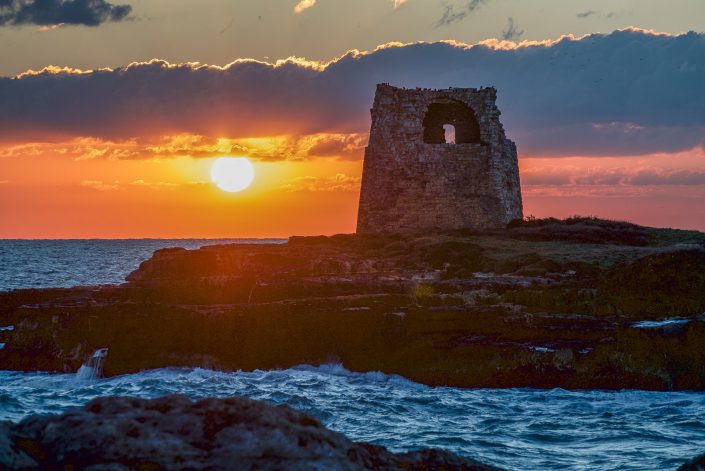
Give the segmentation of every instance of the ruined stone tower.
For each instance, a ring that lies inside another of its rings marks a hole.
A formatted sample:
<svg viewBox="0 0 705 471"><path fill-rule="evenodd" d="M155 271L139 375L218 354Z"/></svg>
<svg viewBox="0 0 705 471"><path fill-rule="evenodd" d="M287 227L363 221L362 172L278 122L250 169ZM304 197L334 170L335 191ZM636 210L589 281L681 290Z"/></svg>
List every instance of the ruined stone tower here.
<svg viewBox="0 0 705 471"><path fill-rule="evenodd" d="M369 142L365 152L357 229L358 233L402 233L462 229L481 229L502 227L511 220L522 217L522 205L516 147L506 136L499 120L500 112L496 106L496 90L492 88L454 88L442 90L396 88L387 84L379 84L377 88L371 115L372 119Z"/></svg>

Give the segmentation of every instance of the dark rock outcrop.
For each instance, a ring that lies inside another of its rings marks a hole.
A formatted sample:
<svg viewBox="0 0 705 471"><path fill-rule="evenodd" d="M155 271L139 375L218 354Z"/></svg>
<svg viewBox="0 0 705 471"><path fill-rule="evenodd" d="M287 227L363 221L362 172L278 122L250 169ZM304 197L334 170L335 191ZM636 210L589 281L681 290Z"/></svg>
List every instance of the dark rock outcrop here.
<svg viewBox="0 0 705 471"><path fill-rule="evenodd" d="M705 454L702 454L688 461L679 467L677 471L705 471Z"/></svg>
<svg viewBox="0 0 705 471"><path fill-rule="evenodd" d="M293 237L284 245L233 244L192 250L160 249L120 286L58 290L31 290L0 293L0 325L15 328L0 331L0 369L75 372L96 349L109 348L103 371L109 376L168 366L204 367L228 370L288 368L300 364L342 363L349 370L394 373L425 384L465 387L525 387L587 389L705 390L705 251L701 246L705 233L659 230L587 218L566 220L530 221L491 233L453 233L418 236L373 236ZM594 232L577 230L581 225L596 228ZM603 237L609 244L591 243Z"/></svg>
<svg viewBox="0 0 705 471"><path fill-rule="evenodd" d="M364 470L369 469L402 470L459 470L488 471L498 469L447 452L431 449L395 454L382 447L364 443L354 443L343 435L329 430L313 417L284 405L277 406L241 397L194 401L177 395L150 400L125 397L97 398L81 409L70 410L59 416L32 416L16 424L0 424L0 469L15 470L51 469L122 470L188 469L193 470L311 470Z"/></svg>

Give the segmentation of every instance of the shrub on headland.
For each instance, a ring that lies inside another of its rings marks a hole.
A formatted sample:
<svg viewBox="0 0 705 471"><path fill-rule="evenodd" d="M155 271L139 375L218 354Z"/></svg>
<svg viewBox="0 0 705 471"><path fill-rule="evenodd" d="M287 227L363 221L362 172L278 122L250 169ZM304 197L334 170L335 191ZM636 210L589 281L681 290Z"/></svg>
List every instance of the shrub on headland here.
<svg viewBox="0 0 705 471"><path fill-rule="evenodd" d="M645 246L649 245L649 234L647 228L627 222L601 219L594 217L573 216L563 220L551 217L547 218L536 218L531 215L524 219L518 219L509 223L507 227L510 237L523 240L550 241L566 241L582 243Z"/></svg>

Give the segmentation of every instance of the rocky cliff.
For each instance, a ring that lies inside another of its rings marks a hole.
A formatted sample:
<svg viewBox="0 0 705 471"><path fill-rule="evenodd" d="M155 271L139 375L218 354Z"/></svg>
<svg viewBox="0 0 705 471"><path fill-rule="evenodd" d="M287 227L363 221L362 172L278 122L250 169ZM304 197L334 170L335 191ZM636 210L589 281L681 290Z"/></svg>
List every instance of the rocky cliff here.
<svg viewBox="0 0 705 471"><path fill-rule="evenodd" d="M113 287L18 291L0 294L0 325L14 328L0 331L0 369L74 371L98 348L108 348L104 374L114 375L167 366L193 366L232 370L284 368L304 363L342 362L350 370L395 373L426 384L471 387L705 389L705 233L653 229L587 218L565 220L529 220L500 231L480 233L459 232L422 236L374 236L294 237L282 245L224 245L189 251L182 249L159 250L130 275L126 284Z"/></svg>

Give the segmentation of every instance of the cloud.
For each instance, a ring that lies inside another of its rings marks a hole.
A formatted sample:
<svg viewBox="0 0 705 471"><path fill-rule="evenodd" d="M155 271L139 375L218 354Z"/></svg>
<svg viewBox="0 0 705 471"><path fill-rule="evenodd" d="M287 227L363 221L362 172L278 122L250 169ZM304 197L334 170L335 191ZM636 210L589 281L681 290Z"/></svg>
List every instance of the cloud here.
<svg viewBox="0 0 705 471"><path fill-rule="evenodd" d="M573 168L567 166L550 169L539 169L523 171L521 177L523 186L530 187L594 186L664 186L668 185L675 186L698 186L705 185L705 169L692 169L630 168L621 167L592 170L581 168Z"/></svg>
<svg viewBox="0 0 705 471"><path fill-rule="evenodd" d="M299 177L288 182L281 186L280 189L289 192L358 192L361 179L360 177L353 177L342 173L338 173L332 177L319 177L309 176Z"/></svg>
<svg viewBox="0 0 705 471"><path fill-rule="evenodd" d="M285 135L234 139L228 138L213 138L201 135L185 134L170 136L163 136L159 142L139 146L139 157L158 157L187 156L196 158L211 157L226 155L243 155L263 161L276 161L280 160L301 161L319 157L334 157L348 159L361 159L368 136L364 133L343 134L339 133L321 133L309 135Z"/></svg>
<svg viewBox="0 0 705 471"><path fill-rule="evenodd" d="M0 0L0 26L9 25L25 25L30 24L48 27L59 25L74 25L97 26L108 21L120 21L126 19L132 10L131 5L115 5L105 0Z"/></svg>
<svg viewBox="0 0 705 471"><path fill-rule="evenodd" d="M182 184L169 182L147 182L141 179L133 181L129 183L130 186L147 188L156 190L157 189L164 189L175 188L183 185ZM205 182L198 182L202 184L205 184ZM195 183L190 183L191 185Z"/></svg>
<svg viewBox="0 0 705 471"><path fill-rule="evenodd" d="M351 160L361 160L367 139L367 133L337 134L324 133L298 136L289 135L234 139L222 137L212 137L186 133L174 135L167 135L152 139L131 139L119 141L104 140L91 137L78 137L65 142L49 143L27 143L0 147L0 158L29 158L44 155L60 155L76 161L87 160L119 160L156 159L176 157L207 158L228 155L242 155L265 161L277 161L281 160L300 161L323 157Z"/></svg>
<svg viewBox="0 0 705 471"><path fill-rule="evenodd" d="M150 182L140 179L129 182L122 182L118 180L111 182L107 182L100 180L84 180L80 182L80 186L103 192L108 191L124 190L133 187L142 188L152 190L167 190L185 187L201 187L210 184L209 182L202 182L198 181L177 183L156 181Z"/></svg>
<svg viewBox="0 0 705 471"><path fill-rule="evenodd" d="M450 4L444 6L444 12L441 18L436 23L436 27L447 26L458 21L462 20L475 11L482 5L488 2L490 0L470 0L466 5L456 10L454 5Z"/></svg>
<svg viewBox="0 0 705 471"><path fill-rule="evenodd" d="M363 133L353 133L349 134L331 134L319 136L307 150L307 155L313 157L329 157L334 156L346 158L358 159L362 157L367 141L367 134Z"/></svg>
<svg viewBox="0 0 705 471"><path fill-rule="evenodd" d="M222 67L189 63L173 64L157 60L117 68L88 71L57 67L0 79L0 144L7 146L42 141L64 142L81 136L116 142L133 139L158 144L162 136L197 135L213 140L223 136L235 144L254 149L263 160L309 154L300 150L304 145L314 152L343 143L348 138L330 136L363 135L369 130L369 110L377 83L388 82L398 86L434 88L496 86L504 127L523 156L624 155L682 151L705 145L705 35L693 32L671 35L630 28L610 33L535 42L491 40L473 45L451 42L382 45L372 52L352 51L326 64L293 57L273 64L251 60L239 60ZM309 136L327 136L328 142L313 142ZM278 136L273 143L256 139L266 136ZM362 142L359 147L350 157L362 155Z"/></svg>
<svg viewBox="0 0 705 471"><path fill-rule="evenodd" d="M47 25L39 27L37 31L40 32L47 32L55 30L65 26L65 23L59 23L57 24Z"/></svg>
<svg viewBox="0 0 705 471"><path fill-rule="evenodd" d="M0 158L29 158L49 154L55 154L64 156L76 161L97 159L112 160L128 159L141 157L146 151L136 140L116 141L108 141L91 137L73 138L67 142L55 143L48 143L38 142L18 144L0 147Z"/></svg>
<svg viewBox="0 0 705 471"><path fill-rule="evenodd" d="M524 34L524 30L519 30L518 25L516 25L513 18L509 16L508 21L507 29L502 32L502 40L513 41L520 38Z"/></svg>
<svg viewBox="0 0 705 471"><path fill-rule="evenodd" d="M295 13L299 14L306 10L307 9L312 7L316 4L316 0L302 0L298 2L294 8Z"/></svg>
<svg viewBox="0 0 705 471"><path fill-rule="evenodd" d="M294 6L294 12L299 14L308 9L316 5L317 0L301 0ZM394 7L394 9L398 9L408 1L406 0L391 0Z"/></svg>
<svg viewBox="0 0 705 471"><path fill-rule="evenodd" d="M120 185L120 181L116 181L111 183L107 183L102 181L96 180L83 180L80 184L81 186L89 188L98 191L113 191L119 189Z"/></svg>
<svg viewBox="0 0 705 471"><path fill-rule="evenodd" d="M622 15L616 12L609 12L604 14L600 12L592 10L588 10L586 11L577 13L576 16L579 19L584 19L592 17L601 17L606 19L610 19L615 18Z"/></svg>
<svg viewBox="0 0 705 471"><path fill-rule="evenodd" d="M636 173L629 178L628 183L635 185L705 185L705 170L680 170L667 172L663 172L653 169L645 169Z"/></svg>

